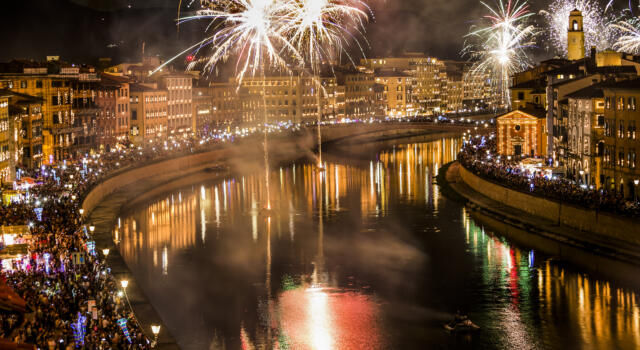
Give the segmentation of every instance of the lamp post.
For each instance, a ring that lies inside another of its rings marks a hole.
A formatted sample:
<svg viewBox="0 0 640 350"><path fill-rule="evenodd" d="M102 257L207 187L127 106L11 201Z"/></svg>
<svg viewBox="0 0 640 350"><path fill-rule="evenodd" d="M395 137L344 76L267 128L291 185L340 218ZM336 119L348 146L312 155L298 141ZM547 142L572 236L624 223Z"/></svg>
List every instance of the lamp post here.
<svg viewBox="0 0 640 350"><path fill-rule="evenodd" d="M89 227L90 233L91 231L92 235L95 230L95 226L94 225L90 225Z"/></svg>
<svg viewBox="0 0 640 350"><path fill-rule="evenodd" d="M110 250L111 249L106 248L105 247L102 251L106 261L107 256L108 257Z"/></svg>
<svg viewBox="0 0 640 350"><path fill-rule="evenodd" d="M582 170L579 171L580 177L580 183L583 184L584 184L584 171Z"/></svg>
<svg viewBox="0 0 640 350"><path fill-rule="evenodd" d="M634 192L635 202L638 202L638 188L637 188L640 182L640 180L639 179L635 179L634 182Z"/></svg>
<svg viewBox="0 0 640 350"><path fill-rule="evenodd" d="M82 209L79 209L79 212L80 216L83 216L84 212L84 209L80 208Z"/></svg>
<svg viewBox="0 0 640 350"><path fill-rule="evenodd" d="M126 289L129 283L129 281L127 280L121 280L121 282L120 282L122 287L125 291L126 293Z"/></svg>
<svg viewBox="0 0 640 350"><path fill-rule="evenodd" d="M152 325L151 327L153 335L154 335L154 339L151 345L152 347L153 348L157 347L158 341L158 337L161 327L160 325Z"/></svg>

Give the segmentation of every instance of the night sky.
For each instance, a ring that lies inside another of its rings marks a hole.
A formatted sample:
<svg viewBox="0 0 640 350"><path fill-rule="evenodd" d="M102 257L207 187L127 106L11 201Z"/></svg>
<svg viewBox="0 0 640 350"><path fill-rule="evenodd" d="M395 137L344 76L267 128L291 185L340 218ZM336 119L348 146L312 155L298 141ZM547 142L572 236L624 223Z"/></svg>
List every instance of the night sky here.
<svg viewBox="0 0 640 350"><path fill-rule="evenodd" d="M5 61L15 58L28 58L41 59L48 55L60 55L64 60L80 63L94 63L98 57L110 57L117 61L140 58L142 42L146 42L148 53L169 56L194 42L202 32L200 26L190 24L183 26L179 38L176 30L175 19L177 15L178 0L22 0L3 2L5 18L0 24L2 30L0 60ZM372 5L376 17L369 26L367 38L371 48L366 55L371 56L407 51L421 51L440 58L459 58L464 36L471 25L487 11L477 0L374 0ZM550 0L533 4L531 9L536 12Z"/></svg>

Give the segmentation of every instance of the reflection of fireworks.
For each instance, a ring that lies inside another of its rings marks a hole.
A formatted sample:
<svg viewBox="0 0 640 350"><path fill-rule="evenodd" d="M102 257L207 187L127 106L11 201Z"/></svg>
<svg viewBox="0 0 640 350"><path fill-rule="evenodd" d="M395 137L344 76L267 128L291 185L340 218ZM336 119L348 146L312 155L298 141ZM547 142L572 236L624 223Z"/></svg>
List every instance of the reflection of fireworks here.
<svg viewBox="0 0 640 350"><path fill-rule="evenodd" d="M640 54L640 20L635 18L630 20L611 25L619 30L621 34L614 45L614 48L627 53Z"/></svg>
<svg viewBox="0 0 640 350"><path fill-rule="evenodd" d="M472 44L465 47L465 52L469 54L471 58L478 61L475 66L475 71L491 73L494 77L503 98L503 104L508 103L508 86L509 76L529 66L530 60L526 50L534 45L533 39L536 33L534 26L526 24L527 20L533 14L528 9L526 2L521 3L509 0L506 4L501 0L498 4L498 8L494 9L485 3L481 3L491 12L484 18L490 21L488 25L472 31L466 36L474 40Z"/></svg>
<svg viewBox="0 0 640 350"><path fill-rule="evenodd" d="M179 19L180 23L196 20L209 19L215 33L207 37L170 60L165 65L190 51L195 55L208 45L212 48L211 54L191 62L188 68L193 68L196 64L204 63L206 70L211 70L219 63L226 60L232 55L236 55L238 59L236 67L238 79L241 81L247 73L254 75L267 65L275 68L286 69L287 64L284 58L287 53L297 57L297 51L290 43L284 34L281 18L286 12L286 8L281 1L271 0L238 0L216 1L202 1L203 8L195 15Z"/></svg>
<svg viewBox="0 0 640 350"><path fill-rule="evenodd" d="M585 37L585 50L595 46L599 50L610 48L615 41L617 30L608 24L615 20L615 15L610 11L606 11L597 0L554 0L547 10L541 11L541 13L546 20L550 45L559 53L565 54L567 51L567 39L568 21L570 12L576 9L582 12L583 18L583 26ZM608 5L606 9L611 8Z"/></svg>

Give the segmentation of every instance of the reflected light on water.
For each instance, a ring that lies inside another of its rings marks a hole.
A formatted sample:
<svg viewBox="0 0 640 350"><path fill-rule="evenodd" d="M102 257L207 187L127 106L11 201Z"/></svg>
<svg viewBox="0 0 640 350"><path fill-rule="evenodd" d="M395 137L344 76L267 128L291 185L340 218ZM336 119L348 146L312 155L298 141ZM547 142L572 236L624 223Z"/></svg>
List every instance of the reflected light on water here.
<svg viewBox="0 0 640 350"><path fill-rule="evenodd" d="M212 332L220 332L228 348L261 349L386 349L393 340L389 335L385 307L390 294L418 310L435 309L444 319L406 321L418 330L438 329L427 335L438 345L446 341L441 325L456 306L431 305L431 293L456 294L453 303L471 299L468 313L483 329L475 339L483 348L514 349L543 349L559 343L584 348L640 348L640 313L637 293L562 266L540 252L520 248L477 224L468 211L441 198L435 179L440 165L454 160L461 141L445 138L434 142L400 145L365 161L325 161L321 172L315 164L298 163L273 170L269 192L262 173L173 192L122 218L121 229L114 229L114 240L121 240L120 251L128 265L148 268L138 275L148 278L147 288L153 291L159 283L173 293L166 297L194 303L171 312L189 310L193 323L185 325L184 318L169 324L185 333L195 328L203 333L188 336L204 340L188 349L206 348ZM436 275L443 262L432 257L446 249L456 250L460 269L445 270L454 276ZM429 275L462 280L446 291L430 289L443 283ZM410 337L422 332L404 331L402 322L392 330ZM396 238L411 233L410 250ZM412 310L395 312L406 318L414 317ZM409 258L410 253L422 249L412 257L428 256L423 260ZM390 245L380 244L379 236L388 239ZM410 288L428 290L411 294ZM264 211L269 202L273 206L271 211ZM414 247L414 237L423 247ZM234 315L221 317L227 310ZM391 222L391 230L383 226ZM157 293L164 297L166 290Z"/></svg>

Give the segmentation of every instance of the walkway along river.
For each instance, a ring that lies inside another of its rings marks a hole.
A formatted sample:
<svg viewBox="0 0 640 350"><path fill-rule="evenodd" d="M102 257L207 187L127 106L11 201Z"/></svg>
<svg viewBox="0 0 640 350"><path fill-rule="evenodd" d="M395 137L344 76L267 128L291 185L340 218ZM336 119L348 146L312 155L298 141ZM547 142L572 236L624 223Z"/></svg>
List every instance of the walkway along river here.
<svg viewBox="0 0 640 350"><path fill-rule="evenodd" d="M634 349L640 347L640 313L637 287L623 287L612 281L593 276L526 247L515 245L472 219L460 204L443 197L434 182L441 165L454 160L461 141L453 137L425 143L397 144L368 157L355 151L327 157L326 171L320 171L310 162L298 162L274 168L270 178L272 211L263 210L266 193L263 173L243 174L221 180L206 181L156 197L123 213L113 233L123 258L180 346L185 349L420 349L431 348L548 349L601 348ZM470 337L452 336L442 328L459 308L483 329Z"/></svg>

